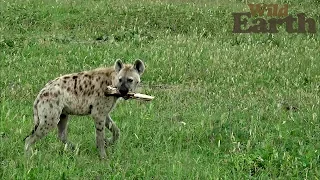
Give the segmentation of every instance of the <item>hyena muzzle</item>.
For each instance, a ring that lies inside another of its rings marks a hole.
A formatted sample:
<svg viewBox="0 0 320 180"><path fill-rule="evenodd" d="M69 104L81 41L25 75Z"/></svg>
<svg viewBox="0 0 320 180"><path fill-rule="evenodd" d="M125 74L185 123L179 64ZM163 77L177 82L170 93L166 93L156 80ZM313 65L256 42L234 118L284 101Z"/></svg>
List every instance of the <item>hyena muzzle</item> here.
<svg viewBox="0 0 320 180"><path fill-rule="evenodd" d="M143 73L145 69L144 63L140 60L136 60L134 64L123 64L120 59L115 62L114 67L104 68L99 68L91 71L87 71L65 75L48 82L38 95L34 103L34 128L31 134L25 138L25 150L28 154L32 145L41 138L47 135L54 127L58 127L58 138L65 144L74 147L67 139L67 131L68 115L91 115L95 122L96 134L96 144L101 158L106 158L105 146L113 144L119 137L120 133L119 129L113 121L109 114L114 107L119 97L107 95L109 90L108 86L116 87L122 96L126 96L128 92L134 92L140 81L140 77ZM105 139L105 127L112 132L112 137L108 139Z"/></svg>

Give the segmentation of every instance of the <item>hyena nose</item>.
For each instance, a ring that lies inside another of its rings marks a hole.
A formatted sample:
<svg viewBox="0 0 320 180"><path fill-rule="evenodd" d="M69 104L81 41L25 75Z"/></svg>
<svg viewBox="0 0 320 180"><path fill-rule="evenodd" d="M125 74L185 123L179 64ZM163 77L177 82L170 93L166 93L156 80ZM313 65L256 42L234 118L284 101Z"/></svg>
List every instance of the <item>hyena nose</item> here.
<svg viewBox="0 0 320 180"><path fill-rule="evenodd" d="M120 95L125 95L130 91L128 89L121 89L118 91L122 94Z"/></svg>

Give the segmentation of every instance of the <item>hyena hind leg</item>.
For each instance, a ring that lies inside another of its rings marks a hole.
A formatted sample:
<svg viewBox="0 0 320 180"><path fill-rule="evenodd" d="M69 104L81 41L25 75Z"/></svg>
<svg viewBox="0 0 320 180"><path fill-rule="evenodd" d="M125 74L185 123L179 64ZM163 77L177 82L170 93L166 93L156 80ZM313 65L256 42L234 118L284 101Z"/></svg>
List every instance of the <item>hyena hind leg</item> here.
<svg viewBox="0 0 320 180"><path fill-rule="evenodd" d="M51 102L46 102L48 103L42 103L42 106L38 106L38 112L40 112L36 118L38 118L37 125L34 127L36 127L30 136L25 139L25 152L26 150L27 154L30 154L30 148L32 145L43 137L47 135L54 127L56 127L59 121L59 116L61 113L62 112L58 109L51 108L52 104Z"/></svg>
<svg viewBox="0 0 320 180"><path fill-rule="evenodd" d="M58 129L58 137L60 141L68 146L69 148L74 149L74 145L69 141L68 140L68 131L67 133L68 125L68 115L66 114L61 114L60 116L60 120L57 125Z"/></svg>
<svg viewBox="0 0 320 180"><path fill-rule="evenodd" d="M47 123L43 123L41 122L33 132L32 134L25 139L25 150L28 155L30 153L30 149L33 144L39 140L47 135L50 131L51 130L55 127L55 123L53 122Z"/></svg>

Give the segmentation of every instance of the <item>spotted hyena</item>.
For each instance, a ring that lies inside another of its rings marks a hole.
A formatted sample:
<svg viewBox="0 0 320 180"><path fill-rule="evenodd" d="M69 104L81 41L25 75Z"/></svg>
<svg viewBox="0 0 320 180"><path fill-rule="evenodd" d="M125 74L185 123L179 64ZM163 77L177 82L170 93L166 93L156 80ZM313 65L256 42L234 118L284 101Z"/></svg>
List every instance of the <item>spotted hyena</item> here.
<svg viewBox="0 0 320 180"><path fill-rule="evenodd" d="M125 97L129 91L134 92L140 81L140 77L145 69L144 63L140 60L136 60L133 65L127 64L123 64L120 59L115 62L114 67L104 68L99 68L94 70L71 74L61 76L47 83L38 95L34 103L33 109L34 111L34 128L32 132L25 140L25 150L29 152L32 144L33 144L45 135L56 126L58 127L58 138L65 144L72 146L70 142L67 139L67 131L68 115L91 115L94 119L96 131L96 143L101 158L106 158L105 145L112 144L119 138L119 129L113 121L109 114L114 107L119 97L112 96L108 96L108 86L112 86L117 88L121 95ZM112 137L109 139L105 139L105 127L109 129L112 133Z"/></svg>

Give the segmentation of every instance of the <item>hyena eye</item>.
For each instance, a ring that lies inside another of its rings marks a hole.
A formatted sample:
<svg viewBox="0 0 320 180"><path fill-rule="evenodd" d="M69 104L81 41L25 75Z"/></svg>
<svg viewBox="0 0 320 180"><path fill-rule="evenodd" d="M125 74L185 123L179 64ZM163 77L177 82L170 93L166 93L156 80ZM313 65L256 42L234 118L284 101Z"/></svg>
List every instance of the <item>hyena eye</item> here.
<svg viewBox="0 0 320 180"><path fill-rule="evenodd" d="M122 82L122 78L119 78L119 82Z"/></svg>
<svg viewBox="0 0 320 180"><path fill-rule="evenodd" d="M131 83L132 81L133 83L133 79L130 78L129 77L127 81Z"/></svg>

